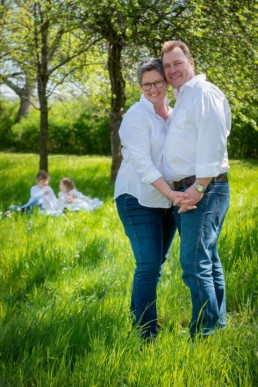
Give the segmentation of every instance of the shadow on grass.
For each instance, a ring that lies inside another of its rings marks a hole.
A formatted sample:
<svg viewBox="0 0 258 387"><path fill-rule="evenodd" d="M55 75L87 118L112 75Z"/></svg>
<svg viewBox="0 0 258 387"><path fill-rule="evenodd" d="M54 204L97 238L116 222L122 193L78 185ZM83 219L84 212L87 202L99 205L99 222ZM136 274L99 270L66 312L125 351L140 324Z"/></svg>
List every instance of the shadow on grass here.
<svg viewBox="0 0 258 387"><path fill-rule="evenodd" d="M30 298L30 294L34 293L36 289L40 289L44 286L45 282L54 281L62 277L65 271L71 271L79 267L85 268L85 269L90 271L97 268L103 261L108 259L108 251L109 239L103 240L103 237L94 237L94 239L89 241L80 252L79 256L71 257L68 261L67 257L63 257L63 251L52 250L46 254L44 246L40 246L36 251L32 251L29 255L18 261L13 261L11 270L8 277L6 275L3 282L5 289L10 289L10 291L2 296L2 301L10 307L22 303ZM90 286L89 294L93 291Z"/></svg>
<svg viewBox="0 0 258 387"><path fill-rule="evenodd" d="M118 308L112 308L112 305L105 305L104 300L95 303L88 301L84 298L76 297L70 305L59 305L59 299L52 300L46 305L39 310L27 310L22 312L18 315L12 321L2 332L0 343L1 360L5 362L18 363L22 362L26 374L28 371L28 379L31 377L30 372L34 372L33 359L36 359L37 367L42 368L48 368L51 362L51 367L55 368L60 366L60 361L65 362L66 366L72 370L77 358L93 351L109 349L111 351L114 345L122 337L118 333L124 323L120 320L125 318L123 311ZM126 332L122 332L122 336L126 337ZM83 307L79 306L83 303Z"/></svg>

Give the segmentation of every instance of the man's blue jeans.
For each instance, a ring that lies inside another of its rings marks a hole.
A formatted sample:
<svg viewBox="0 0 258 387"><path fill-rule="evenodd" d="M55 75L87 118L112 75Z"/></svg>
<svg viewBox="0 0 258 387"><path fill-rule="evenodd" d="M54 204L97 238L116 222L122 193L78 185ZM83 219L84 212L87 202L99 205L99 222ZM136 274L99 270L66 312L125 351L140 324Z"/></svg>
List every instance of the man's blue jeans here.
<svg viewBox="0 0 258 387"><path fill-rule="evenodd" d="M176 231L176 227L172 207L168 209L145 207L139 204L137 199L131 195L127 194L123 194L116 199L116 203L119 216L123 224L126 234L129 238L136 262L136 269L134 274L131 307L132 311L135 316L135 322L142 330L142 335L146 338L150 336L156 336L157 332L156 321L157 323L156 292L157 286L161 271L162 265L166 260L172 240Z"/></svg>
<svg viewBox="0 0 258 387"><path fill-rule="evenodd" d="M192 303L192 317L190 325L190 333L193 338L198 332L204 335L208 335L214 328L226 326L226 307L224 275L218 252L218 240L224 219L229 206L230 193L228 182L220 182L218 183L210 183L207 188L202 199L197 205L197 209L180 214L178 214L179 207L175 207L175 216L181 240L180 245L180 259L183 272L183 280L190 290Z"/></svg>

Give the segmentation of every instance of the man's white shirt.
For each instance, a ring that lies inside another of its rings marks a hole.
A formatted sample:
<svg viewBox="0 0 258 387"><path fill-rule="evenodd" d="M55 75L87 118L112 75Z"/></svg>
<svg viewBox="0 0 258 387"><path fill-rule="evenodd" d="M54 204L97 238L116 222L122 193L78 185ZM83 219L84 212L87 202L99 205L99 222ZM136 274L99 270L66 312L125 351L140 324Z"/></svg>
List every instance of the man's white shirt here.
<svg viewBox="0 0 258 387"><path fill-rule="evenodd" d="M169 180L178 181L186 177L194 175L198 178L205 177L214 177L226 172L229 170L227 149L227 138L230 132L231 124L231 112L226 98L220 89L211 83L206 81L206 76L203 74L196 76L182 86L181 87L179 93L175 90L174 93L176 100L167 134L163 152L164 172L164 177Z"/></svg>

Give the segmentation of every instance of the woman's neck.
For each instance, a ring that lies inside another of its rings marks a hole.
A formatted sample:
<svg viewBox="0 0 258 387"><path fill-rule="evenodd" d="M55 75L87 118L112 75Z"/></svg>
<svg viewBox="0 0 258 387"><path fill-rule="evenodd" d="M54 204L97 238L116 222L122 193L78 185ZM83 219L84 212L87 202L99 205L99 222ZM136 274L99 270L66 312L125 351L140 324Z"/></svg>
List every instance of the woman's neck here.
<svg viewBox="0 0 258 387"><path fill-rule="evenodd" d="M156 105L154 105L154 107L155 113L161 117L166 121L169 117L169 111L168 106L164 103Z"/></svg>

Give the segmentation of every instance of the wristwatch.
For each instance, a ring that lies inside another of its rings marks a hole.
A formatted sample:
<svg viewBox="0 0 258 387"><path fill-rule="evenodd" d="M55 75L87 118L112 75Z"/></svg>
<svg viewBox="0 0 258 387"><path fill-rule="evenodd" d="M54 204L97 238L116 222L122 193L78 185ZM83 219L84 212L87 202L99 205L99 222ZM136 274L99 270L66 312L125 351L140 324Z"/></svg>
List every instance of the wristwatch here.
<svg viewBox="0 0 258 387"><path fill-rule="evenodd" d="M205 185L198 183L195 182L193 185L195 187L196 191L200 193L204 193L206 189Z"/></svg>

